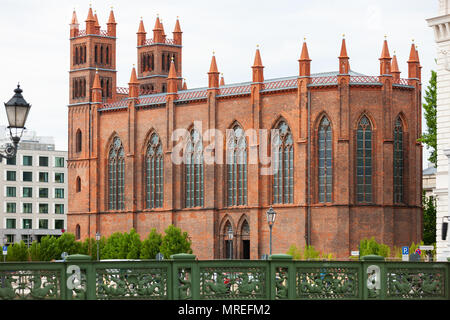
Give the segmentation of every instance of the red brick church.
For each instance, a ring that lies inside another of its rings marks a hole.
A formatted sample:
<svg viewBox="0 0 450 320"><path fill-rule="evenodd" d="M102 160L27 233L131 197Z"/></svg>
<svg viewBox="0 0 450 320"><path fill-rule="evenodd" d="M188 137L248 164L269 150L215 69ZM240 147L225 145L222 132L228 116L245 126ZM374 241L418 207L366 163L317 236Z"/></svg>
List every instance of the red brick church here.
<svg viewBox="0 0 450 320"><path fill-rule="evenodd" d="M106 30L101 29L97 16L90 7L84 30L80 28L75 11L70 26L70 95L68 108L69 174L69 198L68 229L80 239L135 229L144 239L153 227L162 232L171 223L187 232L192 240L194 253L201 259L227 259L231 253L234 259L258 259L269 251L269 230L265 212L272 206L277 215L273 231L273 253L285 253L293 243L301 248L306 244L339 257L347 257L362 238L375 236L377 240L392 246L407 245L422 238L421 180L422 164L422 146L417 140L421 132L421 68L416 47L411 45L407 78L401 78L396 56L391 57L386 39L382 45L379 76L368 76L351 70L344 38L336 64L338 71L312 74L306 41L299 53L299 69L291 76L275 79L265 79L260 50L256 49L254 62L249 71L252 81L226 85L213 54L206 87L188 89L182 74L182 31L177 18L171 40L166 36L163 24L157 17L150 39L141 20L137 34L137 68L133 67L128 87L118 87L116 81L116 20L111 9ZM173 133L182 128L187 133L173 140ZM273 162L250 161L255 154ZM228 231L233 232L233 241L228 238ZM277 169L267 171L269 165Z"/></svg>

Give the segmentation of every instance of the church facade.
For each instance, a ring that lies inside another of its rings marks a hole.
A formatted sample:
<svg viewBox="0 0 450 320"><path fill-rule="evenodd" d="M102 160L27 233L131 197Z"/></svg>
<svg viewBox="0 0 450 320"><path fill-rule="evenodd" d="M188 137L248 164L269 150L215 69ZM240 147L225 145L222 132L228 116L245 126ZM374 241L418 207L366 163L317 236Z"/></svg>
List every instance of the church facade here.
<svg viewBox="0 0 450 320"><path fill-rule="evenodd" d="M271 206L277 214L273 230L273 253L285 253L292 244L300 248L307 244L340 258L349 256L351 250L358 250L359 240L373 236L379 241L392 246L410 245L422 238L421 176L422 168L422 146L417 141L421 132L421 95L420 64L416 46L411 45L407 79L401 78L396 56L390 57L387 40L382 45L379 76L368 76L351 70L344 38L337 62L338 71L313 74L306 41L302 45L298 69L294 76L266 80L259 47L251 69L252 81L227 85L219 74L216 58L212 57L207 87L188 89L182 77L182 32L177 19L172 39L167 38L161 21L157 17L152 38L148 38L142 20L137 31L137 66L132 69L128 87L118 87L116 83L116 20L111 10L106 30L101 30L97 16L89 9L85 30L81 30L74 11L70 32L71 54L68 118L69 159L68 164L69 191L68 230L80 239L135 229L144 238L154 227L161 233L171 223L189 234L194 252L199 259L258 259L269 252L269 228L265 214Z"/></svg>

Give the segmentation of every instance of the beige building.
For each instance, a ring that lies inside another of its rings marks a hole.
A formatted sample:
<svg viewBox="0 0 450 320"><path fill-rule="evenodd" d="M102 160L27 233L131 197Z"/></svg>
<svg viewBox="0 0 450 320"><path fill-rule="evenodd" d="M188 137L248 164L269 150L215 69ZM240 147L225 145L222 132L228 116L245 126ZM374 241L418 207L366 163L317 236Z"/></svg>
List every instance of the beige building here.
<svg viewBox="0 0 450 320"><path fill-rule="evenodd" d="M435 196L436 196L435 192L436 186L436 174L437 168L433 166L435 165L429 164L428 168L424 169L423 172L423 189L425 192L426 197Z"/></svg>
<svg viewBox="0 0 450 320"><path fill-rule="evenodd" d="M20 142L16 157L12 159L3 159L0 165L0 223L0 242L4 243L5 236L8 244L22 240L26 243L33 240L37 240L46 235L60 235L66 230L67 190L67 151L61 151L55 150L54 138L50 137L39 137L32 131L25 131ZM0 133L6 132L0 140L1 144L9 143L9 137L5 127L0 127Z"/></svg>

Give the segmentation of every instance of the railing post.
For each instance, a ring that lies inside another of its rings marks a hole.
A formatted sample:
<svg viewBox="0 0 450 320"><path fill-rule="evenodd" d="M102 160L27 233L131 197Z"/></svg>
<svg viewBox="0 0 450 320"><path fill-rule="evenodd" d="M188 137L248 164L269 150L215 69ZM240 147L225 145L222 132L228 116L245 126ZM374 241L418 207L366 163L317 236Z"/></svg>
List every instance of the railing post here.
<svg viewBox="0 0 450 320"><path fill-rule="evenodd" d="M294 264L292 260L292 256L287 254L277 254L269 256L270 272L270 279L269 283L270 291L270 300L283 299L295 299L296 292L296 288L295 271Z"/></svg>
<svg viewBox="0 0 450 320"><path fill-rule="evenodd" d="M362 280L364 289L362 298L365 300L370 300L375 299L380 300L385 298L386 292L386 278L385 261L384 257L376 255L369 255L361 257L363 269L363 275Z"/></svg>
<svg viewBox="0 0 450 320"><path fill-rule="evenodd" d="M173 260L172 265L172 277L171 298L175 300L196 300L200 299L200 281L198 263L196 260L196 255L182 253L169 256Z"/></svg>

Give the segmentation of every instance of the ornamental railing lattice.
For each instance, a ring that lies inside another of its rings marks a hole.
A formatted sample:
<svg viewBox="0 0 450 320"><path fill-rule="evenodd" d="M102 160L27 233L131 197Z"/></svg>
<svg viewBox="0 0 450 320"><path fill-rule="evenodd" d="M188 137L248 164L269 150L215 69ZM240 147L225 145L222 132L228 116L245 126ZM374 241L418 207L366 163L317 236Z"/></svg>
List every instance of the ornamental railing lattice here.
<svg viewBox="0 0 450 320"><path fill-rule="evenodd" d="M88 256L79 256L74 260L70 255L66 262L0 263L0 300L29 300L40 299L83 300L137 299L152 300L174 300L197 299L207 300L266 299L277 300L281 299L346 300L352 299L359 300L398 299L408 300L421 299L449 299L449 281L450 262L386 262L380 257L373 256L363 257L361 261L296 261L287 255L274 255L268 260L229 260L197 261L193 255L181 254L166 260L126 260L90 261Z"/></svg>

